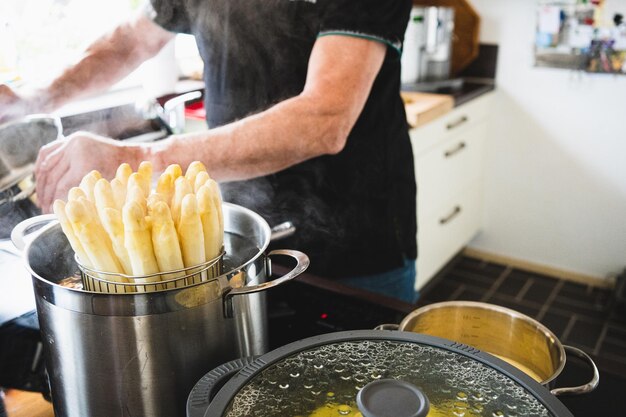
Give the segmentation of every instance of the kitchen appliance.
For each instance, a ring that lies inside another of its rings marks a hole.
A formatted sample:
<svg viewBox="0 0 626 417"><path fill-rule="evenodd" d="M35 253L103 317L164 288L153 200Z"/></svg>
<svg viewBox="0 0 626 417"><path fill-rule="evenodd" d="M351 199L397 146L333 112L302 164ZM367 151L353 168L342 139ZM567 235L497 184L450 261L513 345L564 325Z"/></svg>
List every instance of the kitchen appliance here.
<svg viewBox="0 0 626 417"><path fill-rule="evenodd" d="M424 43L424 8L420 7L413 7L410 16L404 38L401 62L401 81L403 84L410 83L417 83L420 77L420 59Z"/></svg>
<svg viewBox="0 0 626 417"><path fill-rule="evenodd" d="M43 146L61 137L62 133L60 118L48 115L32 115L0 125L0 239L8 239L12 228L23 220L42 213L32 200L35 189L33 176L34 166L39 150Z"/></svg>
<svg viewBox="0 0 626 417"><path fill-rule="evenodd" d="M189 286L152 292L111 294L89 292L79 287L65 287L59 283L78 274L74 254L58 223L54 221L45 226L32 238L24 238L31 226L52 221L48 215L26 220L17 226L12 237L18 248L25 243L23 258L32 278L55 417L88 416L92 417L127 416L175 417L184 415L185 401L194 383L207 371L221 363L242 356L263 354L267 349L267 336L264 291L290 280L302 273L308 266L308 257L301 252L290 250L277 250L264 254L273 235L270 228L258 214L239 206L224 203L224 273L215 279ZM284 275L269 282L272 258L281 254L294 259L296 265Z"/></svg>
<svg viewBox="0 0 626 417"><path fill-rule="evenodd" d="M413 7L405 35L402 63L402 82L406 84L446 80L450 78L450 74L452 51L452 38L454 30L454 22L455 10L450 7Z"/></svg>
<svg viewBox="0 0 626 417"><path fill-rule="evenodd" d="M581 386L557 388L550 390L555 395L566 395L585 394L594 390L599 382L599 372L593 360L583 351L575 347L563 345L551 331L540 323L525 315L507 308L487 303L467 301L449 301L427 305L417 309L406 316L399 325L380 325L381 329L408 331L447 339L462 343L492 354L512 364L525 372L546 387L551 388L566 364L566 353L583 359L594 372L591 381Z"/></svg>
<svg viewBox="0 0 626 417"><path fill-rule="evenodd" d="M358 411L364 416L426 416L435 417L456 415L468 417L487 416L573 416L562 403L544 387L513 366L493 356L468 346L447 340L409 332L374 330L331 333L310 338L281 347L254 360L232 362L214 370L201 379L191 392L187 406L187 417L248 416L322 416L339 415L356 416ZM243 365L242 369L233 376L234 370Z"/></svg>

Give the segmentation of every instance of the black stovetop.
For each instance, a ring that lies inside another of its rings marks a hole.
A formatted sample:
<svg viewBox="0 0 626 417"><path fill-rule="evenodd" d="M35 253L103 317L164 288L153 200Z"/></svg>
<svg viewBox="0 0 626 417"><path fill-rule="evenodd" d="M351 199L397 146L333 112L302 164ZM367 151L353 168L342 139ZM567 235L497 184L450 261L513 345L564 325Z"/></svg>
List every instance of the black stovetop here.
<svg viewBox="0 0 626 417"><path fill-rule="evenodd" d="M442 290L441 285L434 285L424 293L416 305L408 304L385 297L339 285L327 280L305 274L292 281L277 287L268 292L268 301L270 344L272 349L297 340L316 335L343 330L372 329L382 323L398 323L409 313L420 306L441 300L435 300L436 294ZM626 389L626 375L614 367L607 369L604 362L594 357L600 368L601 379L598 388L591 394L558 398L577 417L590 417L598 415L624 415L620 399ZM591 372L588 366L574 357L567 364L557 381L557 387L576 386L587 383L591 377ZM454 272L453 268L438 277L438 281L447 285L453 278L458 285L458 275L454 279L450 274ZM454 293L445 289L449 299ZM457 291L458 299L463 299L461 291ZM484 267L496 270L493 264ZM498 304L498 300L494 298L491 302ZM504 285L502 290L509 290ZM497 297L497 292L491 295Z"/></svg>

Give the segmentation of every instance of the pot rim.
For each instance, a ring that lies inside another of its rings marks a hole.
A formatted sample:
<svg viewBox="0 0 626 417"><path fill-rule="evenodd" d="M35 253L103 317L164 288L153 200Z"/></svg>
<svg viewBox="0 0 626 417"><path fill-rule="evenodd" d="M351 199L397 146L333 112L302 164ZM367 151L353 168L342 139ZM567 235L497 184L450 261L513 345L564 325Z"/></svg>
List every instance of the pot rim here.
<svg viewBox="0 0 626 417"><path fill-rule="evenodd" d="M68 287L60 285L45 278L36 273L32 268L28 260L30 251L32 246L40 235L53 228L60 228L59 220L53 220L48 224L42 227L36 232L34 237L28 240L22 252L22 260L31 277L35 279L42 285L50 288L55 291L67 291L70 293L81 295L88 295L100 297L114 297L151 298L160 293L172 293L200 286L219 279L228 278L238 273L257 261L259 257L263 256L270 242L271 230L268 223L257 213L245 207L230 203L222 202L223 206L228 207L233 210L242 212L253 218L256 223L263 229L263 234L267 237L255 255L242 264L228 270L217 277L213 280L198 283L179 288L158 290L145 293L105 293Z"/></svg>
<svg viewBox="0 0 626 417"><path fill-rule="evenodd" d="M562 343L550 329L536 320L522 313L512 309L494 304L472 301L462 301L448 301L435 303L424 306L417 309L406 315L399 325L399 330L404 331L411 331L406 329L407 325L416 317L420 315L426 314L431 311L437 310L448 307L468 307L498 312L526 322L538 329L546 338L551 340L558 349L559 359L558 365L555 369L550 377L539 383L546 386L557 378L564 369L566 362L566 355L564 347Z"/></svg>
<svg viewBox="0 0 626 417"><path fill-rule="evenodd" d="M208 406L205 416L222 415L236 394L251 380L271 365L300 352L329 344L354 341L374 340L418 343L424 345L447 350L473 359L493 369L511 379L534 397L555 417L573 417L570 411L545 387L522 371L510 364L486 352L446 339L412 332L381 330L357 330L329 333L311 337L282 346L259 357L246 366L222 386ZM202 382L202 378L191 392L200 392L195 388ZM193 400L190 395L188 403Z"/></svg>

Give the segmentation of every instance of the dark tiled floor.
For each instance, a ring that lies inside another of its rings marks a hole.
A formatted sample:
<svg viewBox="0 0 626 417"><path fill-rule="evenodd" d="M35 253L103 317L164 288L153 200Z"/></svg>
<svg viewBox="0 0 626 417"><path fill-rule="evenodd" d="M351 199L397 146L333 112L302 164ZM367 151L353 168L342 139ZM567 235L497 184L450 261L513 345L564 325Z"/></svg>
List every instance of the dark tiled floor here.
<svg viewBox="0 0 626 417"><path fill-rule="evenodd" d="M472 258L461 256L449 264L422 293L420 304L452 300L463 300L480 301L504 306L521 312L541 322L554 332L562 343L581 348L593 357L602 370L624 376L626 372L626 309L623 305L613 302L613 291L607 288L603 288L562 280Z"/></svg>

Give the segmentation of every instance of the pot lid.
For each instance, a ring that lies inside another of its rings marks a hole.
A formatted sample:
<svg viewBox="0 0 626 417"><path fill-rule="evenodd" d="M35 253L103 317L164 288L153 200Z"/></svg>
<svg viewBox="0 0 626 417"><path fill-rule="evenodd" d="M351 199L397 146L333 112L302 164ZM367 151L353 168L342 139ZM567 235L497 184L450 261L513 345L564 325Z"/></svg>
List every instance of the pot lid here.
<svg viewBox="0 0 626 417"><path fill-rule="evenodd" d="M262 356L230 380L218 393L209 406L205 416L249 417L342 417L426 417L455 416L459 417L572 416L565 407L541 385L507 363L476 349L447 340L413 333L393 331L359 331L328 334L291 344Z"/></svg>

